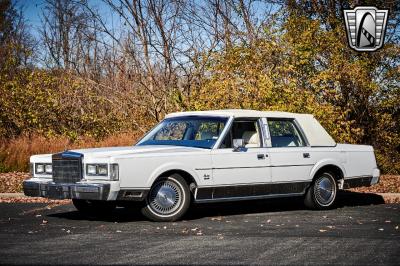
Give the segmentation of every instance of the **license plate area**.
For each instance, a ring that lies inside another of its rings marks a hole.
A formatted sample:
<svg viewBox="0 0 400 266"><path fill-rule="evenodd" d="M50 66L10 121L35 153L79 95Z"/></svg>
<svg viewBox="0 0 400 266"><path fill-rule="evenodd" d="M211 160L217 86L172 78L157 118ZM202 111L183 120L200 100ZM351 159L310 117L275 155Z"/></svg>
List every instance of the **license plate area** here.
<svg viewBox="0 0 400 266"><path fill-rule="evenodd" d="M70 198L70 191L68 186L56 185L52 185L54 186L49 186L47 191L48 195L49 198L60 199L65 199Z"/></svg>

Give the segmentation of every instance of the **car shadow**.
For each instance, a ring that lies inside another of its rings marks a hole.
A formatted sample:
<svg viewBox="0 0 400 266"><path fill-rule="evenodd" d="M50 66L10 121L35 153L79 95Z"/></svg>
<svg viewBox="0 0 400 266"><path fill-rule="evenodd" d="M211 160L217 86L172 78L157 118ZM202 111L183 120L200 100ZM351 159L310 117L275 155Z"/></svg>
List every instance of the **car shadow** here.
<svg viewBox="0 0 400 266"><path fill-rule="evenodd" d="M59 212L46 215L49 217L64 219L70 220L85 221L97 221L115 223L119 223L141 221L148 221L145 217L141 215L139 208L122 207L118 207L110 213L102 214L84 214L76 210L70 211L71 210L65 211L59 210Z"/></svg>
<svg viewBox="0 0 400 266"><path fill-rule="evenodd" d="M292 211L307 210L303 203L303 197L293 197L289 198L281 198L258 200L252 200L235 202L215 203L192 204L188 212L183 218L185 220L195 220L207 217L220 216L241 215L245 214L266 213ZM146 221L148 220L140 214L139 208L135 207L129 208L118 208L108 215L94 216L84 215L77 211L68 211L49 214L48 216L62 219L96 221L125 223L123 222ZM356 206L377 205L385 203L383 197L379 195L371 193L363 193L347 191L338 192L335 208L352 207Z"/></svg>
<svg viewBox="0 0 400 266"><path fill-rule="evenodd" d="M303 197L292 197L288 198L281 198L258 200L254 200L235 202L199 204L194 205L194 208L190 209L185 217L186 220L199 219L204 217L238 215L245 214L266 213L292 211L308 210L303 203ZM348 191L339 191L334 208L353 207L357 206L376 205L383 204L385 203L383 197L379 195L371 193L363 193Z"/></svg>

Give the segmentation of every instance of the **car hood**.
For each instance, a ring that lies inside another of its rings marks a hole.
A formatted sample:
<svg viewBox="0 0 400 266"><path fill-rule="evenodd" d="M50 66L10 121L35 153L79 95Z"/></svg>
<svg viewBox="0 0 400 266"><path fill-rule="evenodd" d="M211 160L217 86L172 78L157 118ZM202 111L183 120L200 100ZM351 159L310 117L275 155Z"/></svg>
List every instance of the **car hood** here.
<svg viewBox="0 0 400 266"><path fill-rule="evenodd" d="M115 147L94 148L88 149L82 149L72 150L70 151L80 153L87 157L114 157L134 155L163 155L167 153L175 153L190 152L207 151L207 149L198 148L194 147L172 146L168 145L149 145L145 146L137 146Z"/></svg>

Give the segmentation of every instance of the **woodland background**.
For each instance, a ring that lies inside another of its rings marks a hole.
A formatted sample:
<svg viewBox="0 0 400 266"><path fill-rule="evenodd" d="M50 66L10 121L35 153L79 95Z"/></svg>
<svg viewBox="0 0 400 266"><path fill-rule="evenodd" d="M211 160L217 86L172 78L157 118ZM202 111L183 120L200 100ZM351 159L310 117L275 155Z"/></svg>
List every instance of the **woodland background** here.
<svg viewBox="0 0 400 266"><path fill-rule="evenodd" d="M15 1L0 0L0 172L27 171L29 156L38 153L56 152L64 149L93 146L130 145L146 131L163 118L166 113L174 111L237 108L313 113L337 142L369 144L374 146L379 166L387 174L400 174L400 7L398 1L335 1L225 0L104 0L98 1L76 0L43 0L39 34L32 34L32 29ZM370 53L352 51L348 46L342 10L357 5L372 5L390 10L384 48Z"/></svg>

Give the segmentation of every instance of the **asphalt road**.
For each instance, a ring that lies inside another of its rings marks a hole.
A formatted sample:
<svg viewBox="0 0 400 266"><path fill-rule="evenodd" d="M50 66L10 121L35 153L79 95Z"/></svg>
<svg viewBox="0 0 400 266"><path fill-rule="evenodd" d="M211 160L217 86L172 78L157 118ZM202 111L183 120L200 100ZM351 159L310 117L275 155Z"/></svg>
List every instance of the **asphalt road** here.
<svg viewBox="0 0 400 266"><path fill-rule="evenodd" d="M400 265L400 204L382 204L382 198L375 195L364 195L356 193L345 193L340 195L337 208L329 211L311 211L304 208L298 199L286 199L243 202L239 203L211 204L195 206L182 222L170 223L155 223L146 220L132 209L117 209L112 216L100 218L81 216L71 204L52 207L45 204L0 204L0 264L175 264L237 264L315 264Z"/></svg>

